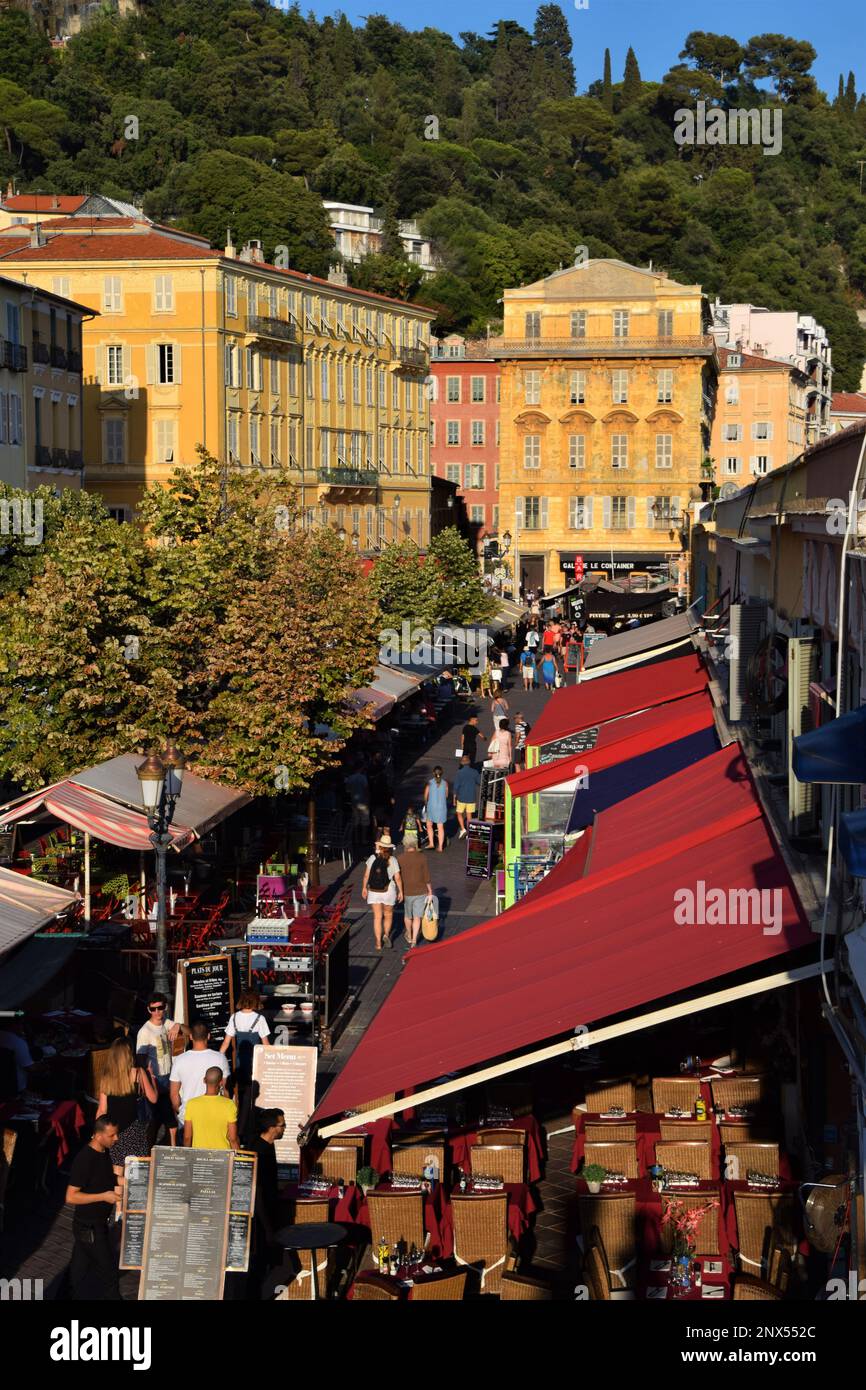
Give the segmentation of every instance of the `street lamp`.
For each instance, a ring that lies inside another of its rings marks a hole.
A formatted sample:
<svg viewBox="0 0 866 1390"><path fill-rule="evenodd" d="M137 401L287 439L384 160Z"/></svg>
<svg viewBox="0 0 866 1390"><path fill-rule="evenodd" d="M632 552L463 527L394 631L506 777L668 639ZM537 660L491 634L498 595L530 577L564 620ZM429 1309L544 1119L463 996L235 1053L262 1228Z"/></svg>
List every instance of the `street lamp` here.
<svg viewBox="0 0 866 1390"><path fill-rule="evenodd" d="M142 805L151 831L150 839L155 851L157 873L156 966L154 974L154 990L169 995L171 985L167 954L166 897L166 857L171 838L169 831L177 801L181 794L186 761L174 743L169 742L160 756L152 752L136 769L140 784Z"/></svg>
<svg viewBox="0 0 866 1390"><path fill-rule="evenodd" d="M354 529L352 535L351 540L353 548L357 553L360 545L360 535L357 529Z"/></svg>

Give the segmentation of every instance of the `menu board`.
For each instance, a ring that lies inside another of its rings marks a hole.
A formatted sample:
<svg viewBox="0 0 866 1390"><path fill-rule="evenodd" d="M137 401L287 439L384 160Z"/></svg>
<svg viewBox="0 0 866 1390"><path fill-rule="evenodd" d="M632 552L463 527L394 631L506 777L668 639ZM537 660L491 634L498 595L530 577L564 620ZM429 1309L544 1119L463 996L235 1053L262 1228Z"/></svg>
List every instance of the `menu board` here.
<svg viewBox="0 0 866 1390"><path fill-rule="evenodd" d="M150 1158L126 1157L124 1164L124 1174L121 1245L119 1269L139 1269L142 1263L151 1162Z"/></svg>
<svg viewBox="0 0 866 1390"><path fill-rule="evenodd" d="M278 1108L284 1112L286 1127L285 1137L276 1143L277 1163L299 1165L300 1153L297 1138L299 1130L307 1123L315 1105L315 1090L318 1050L312 1046L267 1046L253 1049L253 1080L257 1087L254 1093L256 1106L263 1108Z"/></svg>
<svg viewBox="0 0 866 1390"><path fill-rule="evenodd" d="M599 734L599 727L596 726L570 734L545 745L541 748L539 758L540 764L545 764L573 754L588 752L595 748Z"/></svg>
<svg viewBox="0 0 866 1390"><path fill-rule="evenodd" d="M480 820L470 820L467 828L466 847L466 876L488 878L492 876L494 844L494 823Z"/></svg>
<svg viewBox="0 0 866 1390"><path fill-rule="evenodd" d="M237 1151L234 1156L230 1189L228 1241L225 1268L231 1272L244 1272L248 1271L252 1221L254 1212L257 1164L257 1157L253 1152Z"/></svg>
<svg viewBox="0 0 866 1390"><path fill-rule="evenodd" d="M217 1301L222 1299L228 1238L228 1210L232 1169L232 1151L157 1146L153 1149L139 1297L141 1301Z"/></svg>
<svg viewBox="0 0 866 1390"><path fill-rule="evenodd" d="M566 647L564 666L565 670L577 670L580 666L580 661L581 645L576 642L569 641Z"/></svg>
<svg viewBox="0 0 866 1390"><path fill-rule="evenodd" d="M234 990L233 971L230 958L224 954L192 959L181 962L184 993L184 1020L189 1026L201 1020L209 1025L211 1046L218 1046L224 1039L226 1027L234 1009Z"/></svg>

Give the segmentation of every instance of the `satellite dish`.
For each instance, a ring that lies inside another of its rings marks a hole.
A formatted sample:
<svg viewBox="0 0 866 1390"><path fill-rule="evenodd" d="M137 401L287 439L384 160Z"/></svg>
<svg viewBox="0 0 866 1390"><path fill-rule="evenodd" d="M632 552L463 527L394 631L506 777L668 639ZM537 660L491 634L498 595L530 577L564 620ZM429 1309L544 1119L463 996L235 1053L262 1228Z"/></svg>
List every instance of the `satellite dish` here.
<svg viewBox="0 0 866 1390"><path fill-rule="evenodd" d="M719 500L727 500L736 495L740 490L739 486L733 482L726 482L720 487L719 496Z"/></svg>
<svg viewBox="0 0 866 1390"><path fill-rule="evenodd" d="M848 1178L841 1174L827 1174L822 1183L814 1186L804 1205L804 1223L805 1233L813 1249L826 1254L833 1254L848 1225L850 1193Z"/></svg>

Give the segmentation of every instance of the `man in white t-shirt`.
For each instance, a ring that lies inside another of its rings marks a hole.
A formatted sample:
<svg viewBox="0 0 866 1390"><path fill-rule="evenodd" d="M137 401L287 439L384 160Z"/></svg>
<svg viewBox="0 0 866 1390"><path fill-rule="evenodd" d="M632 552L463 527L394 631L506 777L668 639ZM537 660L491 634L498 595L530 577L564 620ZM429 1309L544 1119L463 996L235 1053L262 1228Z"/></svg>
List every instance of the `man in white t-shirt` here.
<svg viewBox="0 0 866 1390"><path fill-rule="evenodd" d="M170 1142L174 1146L177 1136L177 1119L170 1100L170 1078L173 1056L173 1043L180 1034L181 1026L168 1017L166 995L153 991L147 1001L148 1020L139 1029L136 1042L136 1054L147 1057L153 1077L157 1086L158 1096L155 1117L158 1125L163 1124L168 1129Z"/></svg>
<svg viewBox="0 0 866 1390"><path fill-rule="evenodd" d="M184 1109L186 1100L206 1094L205 1074L210 1067L219 1067L225 1078L229 1073L229 1066L225 1056L209 1047L209 1031L206 1023L195 1023L190 1030L192 1044L189 1050L174 1060L170 1074L170 1087L171 1103L181 1127L184 1122Z"/></svg>

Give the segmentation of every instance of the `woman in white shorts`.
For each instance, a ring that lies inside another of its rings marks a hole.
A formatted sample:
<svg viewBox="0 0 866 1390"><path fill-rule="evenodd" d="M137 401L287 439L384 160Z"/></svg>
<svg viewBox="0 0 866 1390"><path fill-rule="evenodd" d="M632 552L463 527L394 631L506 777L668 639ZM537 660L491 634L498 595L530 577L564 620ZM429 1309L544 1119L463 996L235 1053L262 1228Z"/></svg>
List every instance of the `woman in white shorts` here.
<svg viewBox="0 0 866 1390"><path fill-rule="evenodd" d="M399 865L393 853L394 846L389 831L385 830L380 839L375 842L375 853L366 860L361 895L372 909L376 951L382 951L383 944L392 949L391 934L394 904L403 901L403 889Z"/></svg>

